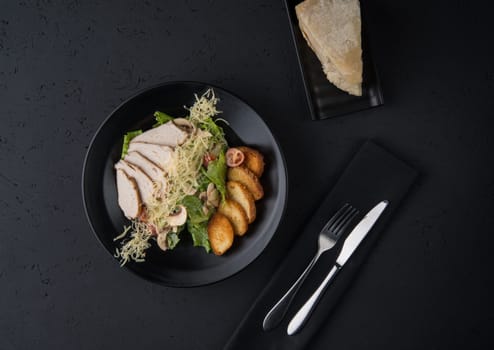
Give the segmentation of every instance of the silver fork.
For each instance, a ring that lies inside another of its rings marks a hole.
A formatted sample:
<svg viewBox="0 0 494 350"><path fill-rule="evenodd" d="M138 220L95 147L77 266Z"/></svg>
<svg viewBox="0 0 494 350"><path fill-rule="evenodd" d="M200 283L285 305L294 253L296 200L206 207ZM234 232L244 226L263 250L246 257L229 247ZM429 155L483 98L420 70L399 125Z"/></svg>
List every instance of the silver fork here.
<svg viewBox="0 0 494 350"><path fill-rule="evenodd" d="M347 203L335 213L322 229L319 235L317 252L311 261L303 272L291 287L276 304L272 307L263 320L263 329L266 331L274 328L282 321L294 297L314 265L322 254L333 247L341 234L348 226L358 213L358 210Z"/></svg>

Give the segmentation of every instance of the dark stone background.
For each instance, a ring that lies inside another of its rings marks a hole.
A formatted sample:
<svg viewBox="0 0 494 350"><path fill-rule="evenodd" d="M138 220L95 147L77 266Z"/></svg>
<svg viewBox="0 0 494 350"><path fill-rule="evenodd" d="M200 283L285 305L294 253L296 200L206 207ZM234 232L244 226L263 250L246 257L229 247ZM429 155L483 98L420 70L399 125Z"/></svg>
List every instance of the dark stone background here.
<svg viewBox="0 0 494 350"><path fill-rule="evenodd" d="M383 85L386 106L331 120L311 122L283 1L188 1L2 0L0 19L0 349L152 349L220 349L264 285L318 203L363 141L370 138L379 142L417 168L422 176L388 227L350 290L310 348L314 349L366 349L373 348L408 349L485 349L494 347L492 248L494 241L494 155L494 65L492 1L368 1L365 5L373 51ZM107 114L122 101L140 89L168 80L194 80L215 83L241 96L263 116L281 143L289 166L290 190L287 212L277 233L265 252L240 274L211 286L189 289L175 289L154 285L120 269L91 233L82 208L80 180L83 159L90 139Z"/></svg>

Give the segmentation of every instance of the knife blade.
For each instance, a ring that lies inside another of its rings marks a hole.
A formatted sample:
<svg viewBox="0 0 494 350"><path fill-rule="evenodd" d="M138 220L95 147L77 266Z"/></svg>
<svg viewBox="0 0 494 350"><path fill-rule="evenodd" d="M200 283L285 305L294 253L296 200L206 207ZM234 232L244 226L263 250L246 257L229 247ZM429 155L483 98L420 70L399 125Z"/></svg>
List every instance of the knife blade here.
<svg viewBox="0 0 494 350"><path fill-rule="evenodd" d="M336 264L343 266L348 260L353 253L366 236L384 210L388 206L388 201L382 201L373 208L356 226L348 236L344 242L342 249L336 261Z"/></svg>
<svg viewBox="0 0 494 350"><path fill-rule="evenodd" d="M365 215L365 217L358 223L345 240L341 251L336 260L336 262L326 277L313 294L295 315L290 322L287 329L287 334L292 335L299 331L308 319L321 296L329 284L334 278L338 272L348 260L372 228L387 206L389 202L385 200L379 203Z"/></svg>

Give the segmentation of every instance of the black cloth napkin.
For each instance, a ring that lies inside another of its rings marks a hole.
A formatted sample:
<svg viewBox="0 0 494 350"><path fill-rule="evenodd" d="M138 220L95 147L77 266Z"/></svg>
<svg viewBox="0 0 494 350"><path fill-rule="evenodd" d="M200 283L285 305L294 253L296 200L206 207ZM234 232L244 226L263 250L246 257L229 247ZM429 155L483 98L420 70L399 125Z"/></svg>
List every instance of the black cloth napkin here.
<svg viewBox="0 0 494 350"><path fill-rule="evenodd" d="M418 175L416 171L381 147L368 140L361 148L347 167L338 181L309 221L301 230L300 235L282 263L240 324L224 348L226 350L253 349L284 349L304 349L323 323L331 316L331 311L344 296L345 292L357 275L359 267L371 251L373 246L384 227ZM371 209L382 200L388 200L389 204L373 228L325 292L303 329L289 337L286 332L287 326L294 315L315 290L333 265L344 241L351 229L342 236L331 250L323 254L300 289L281 324L271 331L264 331L262 327L263 319L272 306L279 300L303 271L314 255L317 249L318 234L330 217L345 203L349 203L360 210L360 215L355 219L354 225Z"/></svg>

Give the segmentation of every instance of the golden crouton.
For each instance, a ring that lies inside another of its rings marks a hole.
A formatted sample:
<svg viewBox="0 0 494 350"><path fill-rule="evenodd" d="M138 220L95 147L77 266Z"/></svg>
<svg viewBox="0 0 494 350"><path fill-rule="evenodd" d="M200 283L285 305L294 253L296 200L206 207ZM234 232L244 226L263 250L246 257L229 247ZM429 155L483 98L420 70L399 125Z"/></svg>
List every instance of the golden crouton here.
<svg viewBox="0 0 494 350"><path fill-rule="evenodd" d="M227 179L230 181L235 181L240 183L247 187L247 188L251 193L254 199L254 200L258 200L262 198L264 194L263 188L259 181L258 177L250 170L243 166L239 166L237 167L229 168L227 174Z"/></svg>
<svg viewBox="0 0 494 350"><path fill-rule="evenodd" d="M230 221L233 227L235 234L240 236L244 235L247 230L248 226L248 221L247 216L244 210L240 204L235 201L231 199L227 199L221 203L218 209L219 213L227 217Z"/></svg>
<svg viewBox="0 0 494 350"><path fill-rule="evenodd" d="M225 253L232 245L234 238L234 230L232 225L228 218L223 215L219 213L215 213L210 220L208 224L208 234L209 240L212 250L215 255L221 255Z"/></svg>
<svg viewBox="0 0 494 350"><path fill-rule="evenodd" d="M227 194L229 198L235 201L241 205L247 215L248 223L252 223L255 219L256 215L256 208L253 196L245 186L238 182L234 181L228 181L226 184Z"/></svg>
<svg viewBox="0 0 494 350"><path fill-rule="evenodd" d="M236 147L245 155L244 165L258 177L261 177L263 173L265 164L264 162L263 155L258 151L254 149L244 146Z"/></svg>

